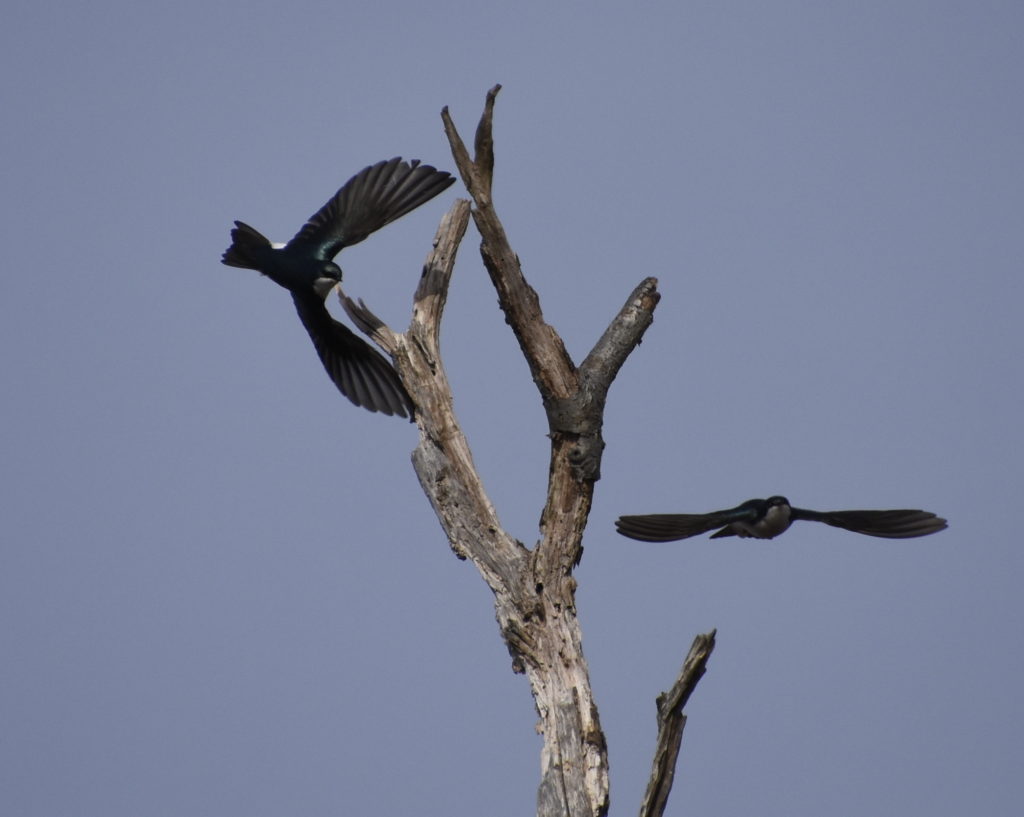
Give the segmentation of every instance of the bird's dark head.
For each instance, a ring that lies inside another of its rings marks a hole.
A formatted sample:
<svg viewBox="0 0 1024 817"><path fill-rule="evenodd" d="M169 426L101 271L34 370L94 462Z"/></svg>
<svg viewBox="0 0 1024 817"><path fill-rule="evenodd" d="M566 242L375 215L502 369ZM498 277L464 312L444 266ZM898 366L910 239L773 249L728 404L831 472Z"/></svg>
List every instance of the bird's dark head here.
<svg viewBox="0 0 1024 817"><path fill-rule="evenodd" d="M342 281L342 271L340 267L332 261L323 261L317 270L313 285L315 290L321 297L326 298L333 288Z"/></svg>
<svg viewBox="0 0 1024 817"><path fill-rule="evenodd" d="M790 504L787 498L783 496L776 495L768 498L766 501L768 507L783 506L789 506Z"/></svg>

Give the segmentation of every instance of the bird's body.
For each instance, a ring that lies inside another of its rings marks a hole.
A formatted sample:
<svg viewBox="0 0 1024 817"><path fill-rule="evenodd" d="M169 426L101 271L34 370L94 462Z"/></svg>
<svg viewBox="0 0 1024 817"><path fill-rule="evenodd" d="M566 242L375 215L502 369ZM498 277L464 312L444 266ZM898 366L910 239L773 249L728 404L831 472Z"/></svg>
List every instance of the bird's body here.
<svg viewBox="0 0 1024 817"><path fill-rule="evenodd" d="M659 514L624 516L615 521L619 533L633 539L656 542L684 539L717 529L710 538L737 536L743 538L771 539L787 530L794 520L816 521L855 532L883 538L911 538L931 534L947 527L947 521L927 511L905 509L876 511L872 510L837 511L820 512L793 507L784 496L773 496L766 499L751 499L733 508L704 514Z"/></svg>
<svg viewBox="0 0 1024 817"><path fill-rule="evenodd" d="M353 403L372 411L409 416L414 408L391 364L377 351L330 315L323 301L342 278L341 268L331 260L345 247L356 244L375 231L436 196L455 181L450 174L414 160L408 163L397 158L367 167L347 182L323 207L314 214L290 242L278 248L251 226L237 220L231 233L232 243L221 259L225 265L257 270L290 292L300 318L333 382Z"/></svg>

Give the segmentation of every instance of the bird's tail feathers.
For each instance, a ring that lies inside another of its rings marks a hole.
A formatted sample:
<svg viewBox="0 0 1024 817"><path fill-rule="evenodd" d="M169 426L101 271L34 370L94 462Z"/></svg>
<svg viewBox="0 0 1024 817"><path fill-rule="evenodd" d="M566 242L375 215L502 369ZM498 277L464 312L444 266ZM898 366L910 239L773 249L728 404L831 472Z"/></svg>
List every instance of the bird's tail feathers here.
<svg viewBox="0 0 1024 817"><path fill-rule="evenodd" d="M271 243L266 237L250 226L240 221L235 221L235 227L231 232L232 244L224 253L222 257L222 263L230 266L248 269L260 270L259 259L261 255L271 248Z"/></svg>

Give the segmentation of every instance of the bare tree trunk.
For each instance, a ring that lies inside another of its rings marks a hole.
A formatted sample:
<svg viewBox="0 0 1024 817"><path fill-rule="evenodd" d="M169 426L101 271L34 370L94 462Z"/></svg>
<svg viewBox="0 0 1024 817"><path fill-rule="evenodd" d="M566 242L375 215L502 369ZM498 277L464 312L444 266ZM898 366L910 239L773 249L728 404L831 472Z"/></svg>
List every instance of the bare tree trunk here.
<svg viewBox="0 0 1024 817"><path fill-rule="evenodd" d="M468 225L471 203L459 199L442 221L415 295L411 324L405 334L393 333L363 305L342 297L348 315L390 354L415 405L420 441L411 459L425 493L431 502L454 552L461 559L470 558L495 595L496 620L513 659L513 669L527 674L540 720L537 730L544 736L537 814L542 817L600 817L609 811L608 754L592 692L575 608L575 582L572 573L582 554L581 540L592 502L604 444L601 433L607 388L652 321L660 297L655 278L646 278L632 292L601 338L578 368L571 359L556 331L544 321L537 293L527 283L491 202L492 174L494 162L491 126L494 101L500 85L489 91L471 159L446 109L441 114L460 174L476 206L471 209L482 243L481 256L499 296L499 303L523 351L547 412L551 453L547 499L541 516L540 538L531 551L501 528L494 508L483 489L470 450L453 410L453 400L440 353L439 329L458 247ZM672 783L661 762L659 793L643 814L660 814ZM697 661L686 696L700 675L713 646L713 633ZM658 757L669 758L674 768L681 726Z"/></svg>

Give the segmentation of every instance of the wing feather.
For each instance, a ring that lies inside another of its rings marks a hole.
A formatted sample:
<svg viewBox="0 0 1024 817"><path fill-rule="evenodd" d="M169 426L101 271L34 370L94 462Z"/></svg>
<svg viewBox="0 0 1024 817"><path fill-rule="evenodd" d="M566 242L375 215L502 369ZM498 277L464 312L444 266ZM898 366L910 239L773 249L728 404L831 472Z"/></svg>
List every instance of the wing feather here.
<svg viewBox="0 0 1024 817"><path fill-rule="evenodd" d="M405 417L413 414L414 406L390 362L369 344L331 316L322 302L314 295L307 297L292 294L297 311L327 372L339 390L354 404L375 412Z"/></svg>
<svg viewBox="0 0 1024 817"><path fill-rule="evenodd" d="M313 215L288 244L288 249L307 244L312 254L330 260L344 247L359 243L372 233L428 201L449 187L456 180L450 174L415 160L407 162L397 157L365 168L347 181L330 200Z"/></svg>
<svg viewBox="0 0 1024 817"><path fill-rule="evenodd" d="M867 535L884 538L913 538L930 534L944 529L949 525L946 520L930 512L914 509L876 510L846 510L821 512L792 508L793 518L822 522L828 525Z"/></svg>

